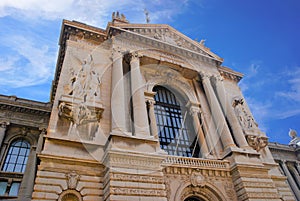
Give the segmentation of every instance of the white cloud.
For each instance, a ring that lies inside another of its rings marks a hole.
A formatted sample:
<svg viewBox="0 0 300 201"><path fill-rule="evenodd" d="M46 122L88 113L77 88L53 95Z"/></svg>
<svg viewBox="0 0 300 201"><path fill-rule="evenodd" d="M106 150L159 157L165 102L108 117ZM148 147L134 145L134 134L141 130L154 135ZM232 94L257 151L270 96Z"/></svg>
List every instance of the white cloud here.
<svg viewBox="0 0 300 201"><path fill-rule="evenodd" d="M40 44L27 37L17 35L6 37L1 38L1 43L5 45L5 44L10 45L10 52L1 56L4 58L0 60L0 68L1 74L0 81L0 85L4 86L15 87L19 87L30 86L40 84L50 80L48 79L53 76L52 70L54 66L54 59L55 55L49 51L48 45L39 46Z"/></svg>
<svg viewBox="0 0 300 201"><path fill-rule="evenodd" d="M266 121L267 120L269 119L272 112L270 112L272 108L272 103L267 100L261 101L263 100L257 100L254 98L249 97L245 97L245 98L250 109L252 113L254 118L259 125L259 127L262 131L267 132L268 129Z"/></svg>
<svg viewBox="0 0 300 201"><path fill-rule="evenodd" d="M57 51L57 44L47 38L47 34L52 34L52 30L48 30L46 35L40 36L41 30L40 24L47 28L52 29L47 23L60 21L63 19L75 20L104 28L111 17L112 11L119 11L125 14L132 23L145 23L144 8L150 12L151 24L161 20L166 22L176 15L180 14L188 4L188 0L180 1L182 0L156 0L151 3L145 0L124 0L120 1L94 0L6 0L0 0L0 17L8 16L21 24L19 28L14 25L4 24L6 32L0 32L0 42L1 48L5 48L8 50L0 52L0 86L4 87L18 87L31 86L48 82L53 76ZM14 31L18 28L18 32Z"/></svg>
<svg viewBox="0 0 300 201"><path fill-rule="evenodd" d="M151 2L151 3L145 0L123 0L121 1L93 0L20 0L2 0L0 3L0 17L7 16L23 17L31 19L46 19L50 20L63 19L63 18L67 19L80 21L89 24L104 27L112 12L118 10L124 13L131 22L145 22L145 18L143 10L146 8L150 11L151 22L155 22L161 20L167 20L173 18L171 17L182 12L184 8L188 5L188 0L183 1L177 0L173 1L169 0L159 0Z"/></svg>
<svg viewBox="0 0 300 201"><path fill-rule="evenodd" d="M288 81L289 86L287 90L288 91L281 91L277 93L277 95L285 98L295 102L299 102L300 104L300 67L297 68L292 70L287 73L284 74L286 74L288 78L287 83Z"/></svg>

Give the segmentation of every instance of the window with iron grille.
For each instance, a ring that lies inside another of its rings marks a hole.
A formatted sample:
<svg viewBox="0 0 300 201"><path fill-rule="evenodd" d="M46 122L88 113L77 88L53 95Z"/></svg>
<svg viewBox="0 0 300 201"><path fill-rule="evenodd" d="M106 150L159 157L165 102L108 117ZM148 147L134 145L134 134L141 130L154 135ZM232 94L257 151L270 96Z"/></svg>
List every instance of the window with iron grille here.
<svg viewBox="0 0 300 201"><path fill-rule="evenodd" d="M166 151L170 155L175 155L189 157L199 157L199 146L195 132L191 122L191 118L185 108L181 107L179 100L171 91L164 87L160 86L156 86L153 90L156 94L154 98L156 102L154 108L159 135L160 145L162 149Z"/></svg>

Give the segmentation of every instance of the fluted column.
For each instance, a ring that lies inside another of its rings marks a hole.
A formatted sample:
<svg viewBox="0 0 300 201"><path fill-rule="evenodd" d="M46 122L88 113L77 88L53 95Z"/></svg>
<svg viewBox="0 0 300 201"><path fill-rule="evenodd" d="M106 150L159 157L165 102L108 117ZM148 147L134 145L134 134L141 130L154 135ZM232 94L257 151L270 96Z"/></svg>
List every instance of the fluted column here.
<svg viewBox="0 0 300 201"><path fill-rule="evenodd" d="M233 108L231 104L231 102L226 95L225 89L224 87L223 78L220 76L214 76L215 78L216 91L222 108L223 108L224 115L228 117L227 118L228 122L232 129L231 129L236 142L240 148L250 148L246 140L245 136L238 120L233 110Z"/></svg>
<svg viewBox="0 0 300 201"><path fill-rule="evenodd" d="M235 145L231 135L222 111L214 91L211 85L209 76L205 74L202 74L201 76L204 90L207 97L214 121L217 127L218 132L225 149L229 147L235 147Z"/></svg>
<svg viewBox="0 0 300 201"><path fill-rule="evenodd" d="M150 135L148 120L148 118L146 106L144 92L144 87L145 87L143 82L142 77L140 70L140 65L139 56L136 54L132 54L131 57L130 65L131 69L130 74L131 72L131 81L132 103L133 109L134 123L134 127L135 135L138 136L145 137L149 137Z"/></svg>
<svg viewBox="0 0 300 201"><path fill-rule="evenodd" d="M199 116L200 111L199 108L195 107L196 106L191 106L190 109L190 113L193 119L193 124L196 134L197 135L199 140L198 140L200 145L200 149L202 157L207 158L209 153L204 133L203 132L202 127L200 123Z"/></svg>
<svg viewBox="0 0 300 201"><path fill-rule="evenodd" d="M125 107L124 85L123 70L123 56L121 52L116 50L113 50L112 61L113 62L112 67L112 92L111 101L112 123L112 132L122 132L126 131Z"/></svg>
<svg viewBox="0 0 300 201"><path fill-rule="evenodd" d="M151 135L155 137L154 138L158 139L158 132L156 120L154 108L155 101L153 100L147 100L148 105L149 109L149 115L150 123L150 127Z"/></svg>
<svg viewBox="0 0 300 201"><path fill-rule="evenodd" d="M300 175L300 163L296 162L296 166L298 174Z"/></svg>
<svg viewBox="0 0 300 201"><path fill-rule="evenodd" d="M9 122L0 122L0 147L2 147L2 143L4 139L6 130L8 125L9 125Z"/></svg>
<svg viewBox="0 0 300 201"><path fill-rule="evenodd" d="M293 191L295 196L296 196L297 200L300 200L300 192L297 186L297 185L294 180L285 163L287 162L285 161L281 161L282 167L284 172L287 177L288 183L289 181L290 186Z"/></svg>
<svg viewBox="0 0 300 201"><path fill-rule="evenodd" d="M288 168L292 173L295 177L294 176L295 180L295 181L298 185L297 184L299 190L300 182L300 178L298 173L294 166L291 164L287 166L289 167Z"/></svg>

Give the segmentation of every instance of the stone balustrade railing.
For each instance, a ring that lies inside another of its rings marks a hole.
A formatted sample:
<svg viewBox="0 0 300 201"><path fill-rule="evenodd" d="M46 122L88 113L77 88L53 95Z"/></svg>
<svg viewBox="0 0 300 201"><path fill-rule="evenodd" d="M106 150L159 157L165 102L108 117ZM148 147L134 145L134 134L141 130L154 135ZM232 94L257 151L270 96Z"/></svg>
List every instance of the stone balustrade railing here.
<svg viewBox="0 0 300 201"><path fill-rule="evenodd" d="M163 164L167 166L169 165L173 166L174 165L178 165L187 167L191 167L200 168L202 167L206 169L209 168L220 169L229 168L229 162L227 161L222 161L210 159L193 158L176 156L168 156L163 162Z"/></svg>

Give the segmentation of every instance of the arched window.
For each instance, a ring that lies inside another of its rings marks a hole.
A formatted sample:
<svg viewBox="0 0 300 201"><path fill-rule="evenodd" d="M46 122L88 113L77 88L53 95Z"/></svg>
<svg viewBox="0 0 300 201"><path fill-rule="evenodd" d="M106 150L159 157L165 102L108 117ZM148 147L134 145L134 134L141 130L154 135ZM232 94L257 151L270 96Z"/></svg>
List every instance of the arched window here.
<svg viewBox="0 0 300 201"><path fill-rule="evenodd" d="M202 201L204 200L194 197L190 197L188 198L187 198L183 201Z"/></svg>
<svg viewBox="0 0 300 201"><path fill-rule="evenodd" d="M15 172L24 173L26 166L28 157L30 150L30 143L23 139L19 139L13 142L12 142L9 148L4 164L2 168L2 171L9 172Z"/></svg>
<svg viewBox="0 0 300 201"><path fill-rule="evenodd" d="M156 94L154 98L156 103L154 107L159 135L160 145L162 149L168 152L168 154L173 155L183 156L190 157L199 157L199 147L195 133L191 123L190 114L184 109L182 109L181 104L178 100L173 93L164 87L160 86L156 86L153 90Z"/></svg>

